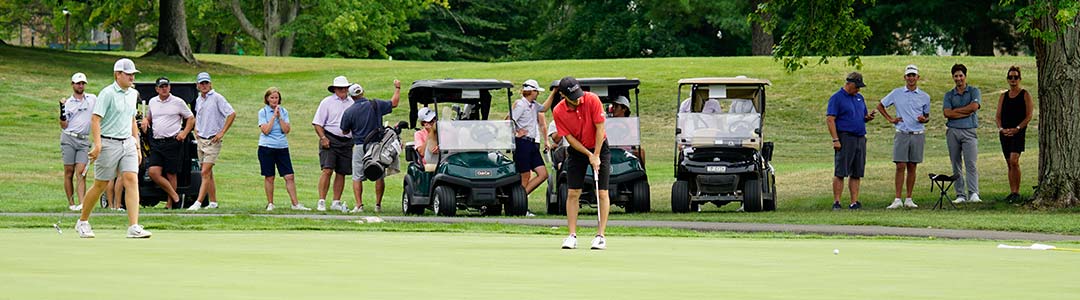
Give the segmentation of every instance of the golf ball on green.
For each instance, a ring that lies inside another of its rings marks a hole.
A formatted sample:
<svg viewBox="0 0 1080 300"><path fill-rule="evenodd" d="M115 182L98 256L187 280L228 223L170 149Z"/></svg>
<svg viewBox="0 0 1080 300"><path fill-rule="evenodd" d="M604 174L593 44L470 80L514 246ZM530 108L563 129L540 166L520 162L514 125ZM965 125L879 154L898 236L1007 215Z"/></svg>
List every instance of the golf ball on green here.
<svg viewBox="0 0 1080 300"><path fill-rule="evenodd" d="M833 252L834 255L838 255L840 251L839 249L834 249Z"/></svg>

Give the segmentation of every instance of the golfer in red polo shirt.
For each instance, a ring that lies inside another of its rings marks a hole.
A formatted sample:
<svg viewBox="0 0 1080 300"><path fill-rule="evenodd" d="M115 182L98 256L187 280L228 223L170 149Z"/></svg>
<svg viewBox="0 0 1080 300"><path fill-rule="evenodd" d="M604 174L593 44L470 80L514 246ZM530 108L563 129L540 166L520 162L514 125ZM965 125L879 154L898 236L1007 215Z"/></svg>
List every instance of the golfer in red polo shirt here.
<svg viewBox="0 0 1080 300"><path fill-rule="evenodd" d="M610 154L605 131L605 117L600 99L596 94L583 91L575 78L569 76L560 80L557 92L564 100L553 108L553 116L559 136L564 137L569 143L572 150L568 151L568 157L564 167L567 171L568 195L567 193L566 207L569 235L562 243L562 249L574 249L577 245L576 229L579 200L584 182L587 167L591 165L598 176L598 187L600 220L597 234L591 245L591 249L598 250L606 249L605 232L610 204L608 190L607 191L610 172ZM554 92L544 103L545 111L555 97Z"/></svg>

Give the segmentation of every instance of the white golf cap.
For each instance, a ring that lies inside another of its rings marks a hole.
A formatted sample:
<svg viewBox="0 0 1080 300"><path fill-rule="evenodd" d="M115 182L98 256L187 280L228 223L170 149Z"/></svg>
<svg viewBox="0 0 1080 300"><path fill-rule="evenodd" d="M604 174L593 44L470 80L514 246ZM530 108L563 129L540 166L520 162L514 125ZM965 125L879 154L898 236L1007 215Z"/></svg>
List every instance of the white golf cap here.
<svg viewBox="0 0 1080 300"><path fill-rule="evenodd" d="M417 117L424 122L429 122L433 121L436 117L436 112L426 107L423 107L419 109L417 113Z"/></svg>
<svg viewBox="0 0 1080 300"><path fill-rule="evenodd" d="M538 83L536 80L530 79L525 81L522 85L522 90L525 91L538 91L542 92L545 91Z"/></svg>
<svg viewBox="0 0 1080 300"><path fill-rule="evenodd" d="M329 92L333 93L335 87L339 87L346 88L350 86L350 84L345 76L338 76L333 79L333 83L326 88Z"/></svg>
<svg viewBox="0 0 1080 300"><path fill-rule="evenodd" d="M71 80L72 83L81 83L79 82L86 83L87 79L84 73L76 73L72 75Z"/></svg>
<svg viewBox="0 0 1080 300"><path fill-rule="evenodd" d="M364 91L362 87L358 83L354 83L348 86L348 95L351 96L357 96L363 94Z"/></svg>
<svg viewBox="0 0 1080 300"><path fill-rule="evenodd" d="M122 72L128 74L141 73L135 67L135 65L133 61L127 58L122 58L115 62L113 72Z"/></svg>
<svg viewBox="0 0 1080 300"><path fill-rule="evenodd" d="M618 96L614 101L614 104L619 104L624 106L629 109L630 107L630 103L628 99L626 97L622 96Z"/></svg>
<svg viewBox="0 0 1080 300"><path fill-rule="evenodd" d="M209 73L205 72L200 72L199 74L198 72L196 79L196 83L209 82L211 82L211 77Z"/></svg>
<svg viewBox="0 0 1080 300"><path fill-rule="evenodd" d="M912 64L910 64L906 66L904 75L913 74L919 75L919 71L916 65Z"/></svg>

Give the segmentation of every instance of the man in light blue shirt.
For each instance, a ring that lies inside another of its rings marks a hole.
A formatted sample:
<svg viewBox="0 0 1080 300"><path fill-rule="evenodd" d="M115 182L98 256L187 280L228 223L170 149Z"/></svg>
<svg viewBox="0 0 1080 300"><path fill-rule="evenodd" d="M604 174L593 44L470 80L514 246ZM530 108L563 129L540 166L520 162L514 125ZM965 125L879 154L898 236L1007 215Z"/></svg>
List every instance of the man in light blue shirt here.
<svg viewBox="0 0 1080 300"><path fill-rule="evenodd" d="M981 202L979 195L977 164L978 142L976 130L978 126L977 112L981 106L981 95L980 90L967 84L966 79L967 68L962 64L955 64L950 71L957 87L945 93L943 100L943 116L948 120L946 124L947 128L946 137L954 176L958 176L954 185L957 196L954 203L973 202Z"/></svg>
<svg viewBox="0 0 1080 300"><path fill-rule="evenodd" d="M916 86L920 78L917 66L909 64L905 69L904 74L905 86L895 89L882 99L876 109L891 123L895 126L896 132L894 136L893 160L896 164L895 181L895 199L887 208L892 209L903 207L914 208L918 207L911 198L915 180L917 164L922 162L925 142L925 125L929 120L929 114L930 96ZM907 196L905 200L901 202L901 191L906 180ZM886 107L895 106L896 118L887 112Z"/></svg>
<svg viewBox="0 0 1080 300"><path fill-rule="evenodd" d="M196 201L187 209L193 211L201 208L203 198L209 198L209 204L206 208L211 209L219 207L216 196L216 185L213 170L221 151L223 137L230 128L236 117L235 111L224 96L216 92L213 88L210 75L206 72L201 72L196 76L197 88L199 92L195 105L195 128L197 147L197 152L201 166L201 184Z"/></svg>

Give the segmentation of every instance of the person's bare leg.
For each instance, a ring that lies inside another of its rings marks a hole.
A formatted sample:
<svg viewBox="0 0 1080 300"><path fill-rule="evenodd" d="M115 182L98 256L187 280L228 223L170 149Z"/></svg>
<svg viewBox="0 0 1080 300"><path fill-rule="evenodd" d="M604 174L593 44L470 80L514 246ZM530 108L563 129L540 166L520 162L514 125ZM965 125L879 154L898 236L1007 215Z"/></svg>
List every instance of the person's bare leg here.
<svg viewBox="0 0 1080 300"><path fill-rule="evenodd" d="M273 199L274 189L274 181L275 177L273 176L267 176L265 177L264 178L264 190L267 198L267 202L268 204L272 204L274 203Z"/></svg>
<svg viewBox="0 0 1080 300"><path fill-rule="evenodd" d="M180 200L180 196L178 195L177 188L178 183L177 182L177 175L175 174L166 174L166 178L175 194L175 198L173 198L171 203L174 204L179 204Z"/></svg>
<svg viewBox="0 0 1080 300"><path fill-rule="evenodd" d="M115 180L109 180L106 187L104 188L104 192L106 199L107 204L110 209L116 209L118 206L118 204L114 202L114 190ZM100 199L100 193L98 197Z"/></svg>
<svg viewBox="0 0 1080 300"><path fill-rule="evenodd" d="M849 188L851 196L851 204L858 202L859 190L861 178L851 178L849 181Z"/></svg>
<svg viewBox="0 0 1080 300"><path fill-rule="evenodd" d="M906 198L912 198L913 191L916 179L916 175L917 163L907 163L906 190Z"/></svg>
<svg viewBox="0 0 1080 300"><path fill-rule="evenodd" d="M579 199L581 195L581 189L568 189L567 193L566 206L566 213L568 225L569 235L576 235L578 213L579 207Z"/></svg>
<svg viewBox="0 0 1080 300"><path fill-rule="evenodd" d="M160 166L152 166L148 168L147 172L151 180L161 188L166 194L168 198L167 203L167 207L171 208L171 206L174 200L178 201L179 197L171 180L166 178L162 173L163 168Z"/></svg>
<svg viewBox="0 0 1080 300"><path fill-rule="evenodd" d="M605 236L606 225L608 220L608 216L610 209L610 205L609 194L608 190L599 190L600 203L598 204L598 208L600 212L600 220L598 230L598 235Z"/></svg>
<svg viewBox="0 0 1080 300"><path fill-rule="evenodd" d="M334 174L332 169L323 168L320 176L318 186L319 199L326 199L327 194L329 189L331 176Z"/></svg>
<svg viewBox="0 0 1080 300"><path fill-rule="evenodd" d="M835 177L834 175L833 179L833 183L832 185L833 189L834 203L836 202L840 202L841 200L842 192L843 190L844 178L840 177Z"/></svg>
<svg viewBox="0 0 1080 300"><path fill-rule="evenodd" d="M354 196L354 200L355 204L357 207L362 206L363 202L362 201L362 194L363 188L362 181L360 180L353 180L352 183L353 192Z"/></svg>
<svg viewBox="0 0 1080 300"><path fill-rule="evenodd" d="M83 198L81 214L79 220L82 221L87 221L97 201L106 190L111 190L110 181L102 180L95 180L91 187L87 192L87 197Z"/></svg>
<svg viewBox="0 0 1080 300"><path fill-rule="evenodd" d="M538 175L527 180L526 173L522 174L523 185L527 182L525 186L526 194L530 194L541 184L547 180L548 176L545 166L538 166L532 170Z"/></svg>
<svg viewBox="0 0 1080 300"><path fill-rule="evenodd" d="M117 208L121 208L121 199L124 189L122 177L118 177L111 182L112 186L113 193L110 200L109 200L112 206Z"/></svg>
<svg viewBox="0 0 1080 300"><path fill-rule="evenodd" d="M82 203L85 197L86 189L86 178L82 174L86 168L86 164L76 163L75 166L75 175L76 185L77 203Z"/></svg>
<svg viewBox="0 0 1080 300"><path fill-rule="evenodd" d="M333 185L333 192L334 200L340 200L343 192L345 179L345 175L338 173L340 174L335 174Z"/></svg>
<svg viewBox="0 0 1080 300"><path fill-rule="evenodd" d="M905 172L907 169L907 163L901 162L896 163L894 183L895 185L895 198L901 198L901 194L904 181L905 183Z"/></svg>
<svg viewBox="0 0 1080 300"><path fill-rule="evenodd" d="M69 206L74 206L75 200L74 181L73 183L75 169L75 165L64 165L64 187L66 196Z"/></svg>
<svg viewBox="0 0 1080 300"><path fill-rule="evenodd" d="M210 200L210 202L215 203L217 202L216 191L216 179L213 173L212 169L211 168L210 174L210 178L208 190L208 196Z"/></svg>
<svg viewBox="0 0 1080 300"><path fill-rule="evenodd" d="M133 172L122 172L122 182L125 189L125 201L127 208L127 212L129 220L129 226L138 224L139 218L139 201L138 178L137 173Z"/></svg>
<svg viewBox="0 0 1080 300"><path fill-rule="evenodd" d="M1018 194L1021 180L1021 171L1019 163L1020 153L1011 152L1007 161L1008 169L1008 177L1010 189L1012 193Z"/></svg>
<svg viewBox="0 0 1080 300"><path fill-rule="evenodd" d="M376 206L381 207L381 204L383 196L385 189L385 183L384 179L380 179L375 182L376 195Z"/></svg>
<svg viewBox="0 0 1080 300"><path fill-rule="evenodd" d="M289 174L284 176L284 178L286 185L287 192L291 199L291 203L295 206L299 204L296 190L296 186L293 174Z"/></svg>
<svg viewBox="0 0 1080 300"><path fill-rule="evenodd" d="M530 171L531 172L519 173L521 185L525 188L527 193L528 193L528 187L532 172Z"/></svg>
<svg viewBox="0 0 1080 300"><path fill-rule="evenodd" d="M201 175L202 179L198 195L195 201L202 203L203 199L208 196L210 188L212 184L213 176L212 170L213 164L211 163L201 163Z"/></svg>

